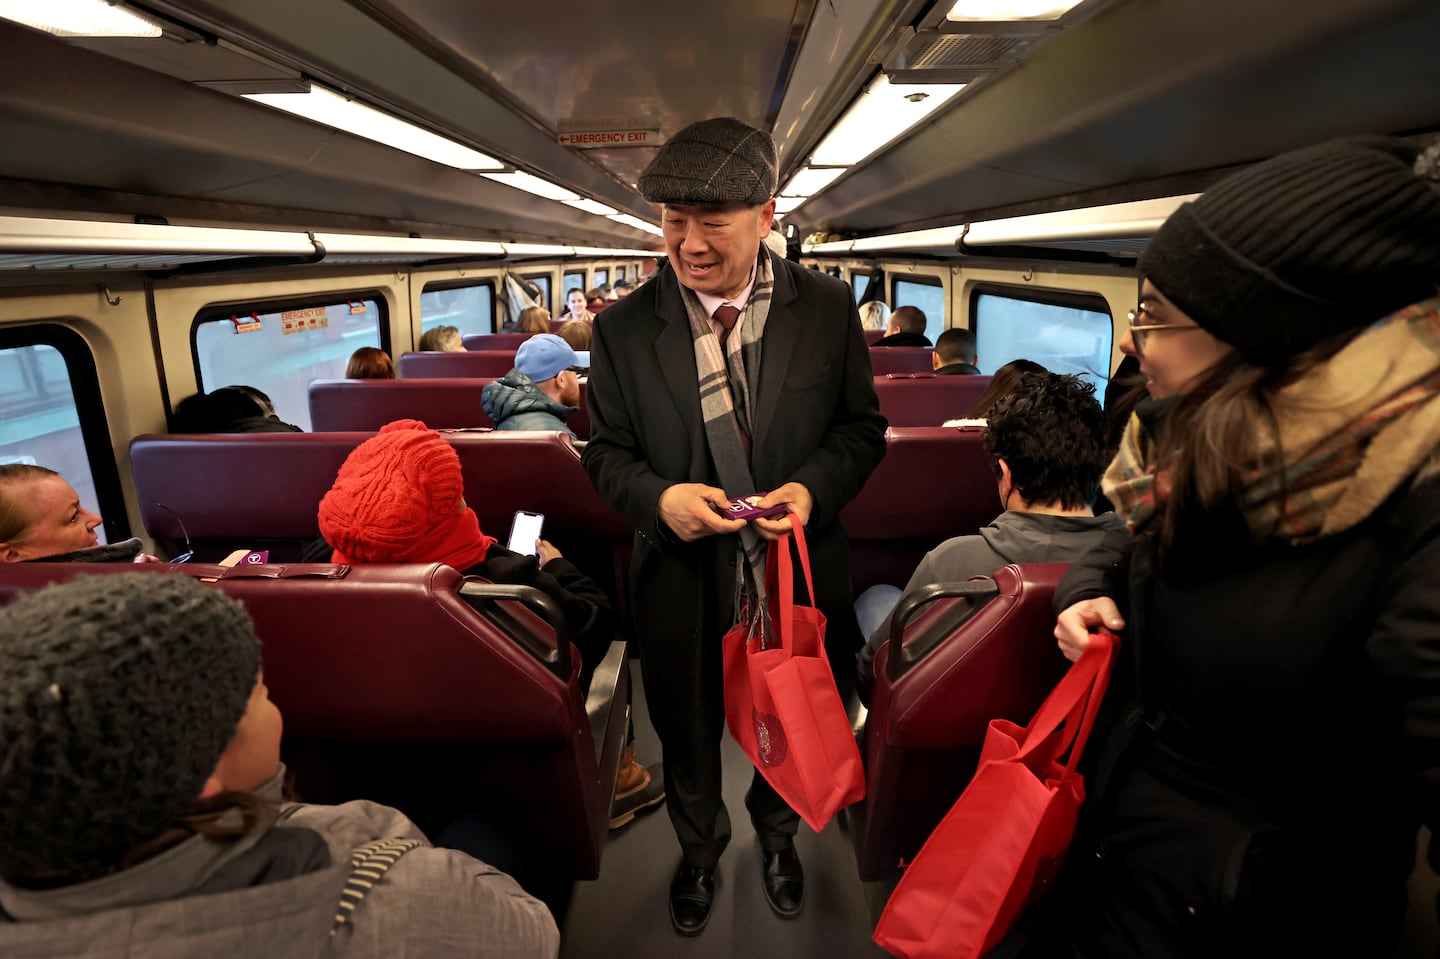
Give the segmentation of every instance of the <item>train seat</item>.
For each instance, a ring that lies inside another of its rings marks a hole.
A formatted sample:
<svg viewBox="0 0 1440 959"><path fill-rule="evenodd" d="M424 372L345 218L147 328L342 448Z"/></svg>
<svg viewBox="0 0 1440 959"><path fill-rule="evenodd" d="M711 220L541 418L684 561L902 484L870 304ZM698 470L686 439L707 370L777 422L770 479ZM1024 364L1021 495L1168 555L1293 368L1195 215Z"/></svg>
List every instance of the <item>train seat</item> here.
<svg viewBox="0 0 1440 959"><path fill-rule="evenodd" d="M921 373L880 375L877 370L875 385L881 411L894 427L938 426L950 419L967 417L990 383L991 377L987 375L936 376L931 373Z"/></svg>
<svg viewBox="0 0 1440 959"><path fill-rule="evenodd" d="M610 798L627 725L628 673L624 643L614 643L583 695L578 684L579 665L570 643L557 641L561 613L547 597L528 587L507 587L465 578L445 565L365 566L130 566L126 564L8 564L0 573L0 603L20 592L80 575L140 572L156 575L220 576L216 586L246 605L262 641L266 683L286 722L283 752L300 797L327 804L366 798L402 809L432 836L458 816L478 812L532 854L580 879L595 878L608 832Z"/></svg>
<svg viewBox="0 0 1440 959"><path fill-rule="evenodd" d="M904 630L901 656L892 641L881 648L875 661L876 681L861 740L867 776L867 798L848 811L859 874L863 881L893 880L900 862L911 860L972 777L989 720L999 717L1026 723L1068 665L1054 641L1053 593L1068 564L1007 565L990 576L936 589L938 600L915 605L913 617L897 607L897 622ZM944 594L960 592L976 594L967 598Z"/></svg>
<svg viewBox="0 0 1440 959"><path fill-rule="evenodd" d="M884 329L876 330L865 329L864 333L867 345L872 345L879 340L883 338L886 334Z"/></svg>
<svg viewBox="0 0 1440 959"><path fill-rule="evenodd" d="M877 582L903 586L926 552L950 537L974 533L1002 512L992 460L983 447L980 429L948 427L891 427L886 433L886 453L860 493L840 512L850 537L852 584L857 594Z"/></svg>
<svg viewBox="0 0 1440 959"><path fill-rule="evenodd" d="M319 536L317 507L349 452L374 433L368 431L300 434L242 434L140 435L130 445L130 462L143 523L159 549L169 556L179 553L188 539L199 560L216 561L238 548L269 550L273 562L294 562ZM457 450L465 480L465 496L487 533L505 539L516 510L540 512L546 515L545 535L572 561L612 595L623 612L632 529L593 490L570 438L559 432L463 431L442 433Z"/></svg>
<svg viewBox="0 0 1440 959"><path fill-rule="evenodd" d="M462 342L467 351L509 351L513 354L524 341L533 334L516 332L501 332L488 334L471 334L462 336Z"/></svg>
<svg viewBox="0 0 1440 959"><path fill-rule="evenodd" d="M500 378L513 369L516 350L512 349L474 350L451 352L406 352L399 357L398 374L401 379L476 377L481 378Z"/></svg>
<svg viewBox="0 0 1440 959"><path fill-rule="evenodd" d="M403 418L419 419L435 429L455 429L493 427L493 422L484 411L481 400L483 389L490 379L456 377L443 379L392 380L314 380L308 386L308 397L312 426L316 432L355 431L374 431L386 423Z"/></svg>
<svg viewBox="0 0 1440 959"><path fill-rule="evenodd" d="M928 347L875 347L870 349L870 356L873 375L878 376L889 374L930 373L933 369L933 351Z"/></svg>

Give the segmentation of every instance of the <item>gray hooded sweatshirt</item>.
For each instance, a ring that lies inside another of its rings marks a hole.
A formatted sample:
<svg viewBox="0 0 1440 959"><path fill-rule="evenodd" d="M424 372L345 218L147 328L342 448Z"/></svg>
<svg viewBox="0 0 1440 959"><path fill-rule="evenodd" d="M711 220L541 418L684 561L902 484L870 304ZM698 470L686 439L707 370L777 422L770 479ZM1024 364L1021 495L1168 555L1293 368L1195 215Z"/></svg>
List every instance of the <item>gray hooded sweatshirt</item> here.
<svg viewBox="0 0 1440 959"><path fill-rule="evenodd" d="M27 890L0 883L0 955L9 959L55 959L84 956L105 959L204 957L208 959L279 959L283 957L346 957L350 959L477 957L504 959L553 959L558 953L559 932L547 908L494 868L461 852L431 847L417 827L395 809L358 800L338 806L282 804L276 822L229 843L195 837L129 869L87 882L48 890ZM355 849L377 838L418 839L422 845L403 854L367 895L333 937L331 932ZM279 775L257 793L279 802Z"/></svg>
<svg viewBox="0 0 1440 959"><path fill-rule="evenodd" d="M1048 563L1072 563L1094 546L1110 531L1123 528L1123 524L1113 512L1097 516L1064 516L1007 510L976 534L949 539L926 554L905 587L901 599L926 585L964 581L975 576L986 576L1009 564ZM869 690L874 682L874 656L889 637L892 619L888 616L856 657L862 689Z"/></svg>

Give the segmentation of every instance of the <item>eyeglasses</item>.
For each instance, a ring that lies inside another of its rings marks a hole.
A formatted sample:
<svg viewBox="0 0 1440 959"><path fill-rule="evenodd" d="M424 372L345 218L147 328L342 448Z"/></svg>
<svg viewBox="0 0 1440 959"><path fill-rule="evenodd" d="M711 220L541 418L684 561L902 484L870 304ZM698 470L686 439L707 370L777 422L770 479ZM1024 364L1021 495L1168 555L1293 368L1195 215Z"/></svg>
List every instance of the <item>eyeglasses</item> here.
<svg viewBox="0 0 1440 959"><path fill-rule="evenodd" d="M1161 324L1156 323L1148 324L1137 324L1136 320L1145 316L1147 312L1143 305L1128 312L1129 330L1137 353L1143 354L1148 332L1161 330L1194 331L1204 329L1197 325Z"/></svg>
<svg viewBox="0 0 1440 959"><path fill-rule="evenodd" d="M180 528L185 547L183 552L169 561L171 565L184 563L193 558L194 552L188 537L188 533L179 515L169 508L157 502L155 504L156 508L164 511L175 519Z"/></svg>

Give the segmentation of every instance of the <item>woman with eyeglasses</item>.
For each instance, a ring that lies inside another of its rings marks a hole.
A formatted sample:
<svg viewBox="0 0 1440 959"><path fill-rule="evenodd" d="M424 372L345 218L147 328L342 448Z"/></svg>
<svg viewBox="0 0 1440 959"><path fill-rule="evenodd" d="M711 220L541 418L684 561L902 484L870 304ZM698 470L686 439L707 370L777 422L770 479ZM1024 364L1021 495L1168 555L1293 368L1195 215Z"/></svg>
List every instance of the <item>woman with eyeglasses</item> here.
<svg viewBox="0 0 1440 959"><path fill-rule="evenodd" d="M139 563L161 562L156 557L143 553L141 541L137 538L102 547L94 530L102 524L101 517L83 507L75 490L56 472L44 467L25 464L0 465L0 562L110 562L125 561Z"/></svg>
<svg viewBox="0 0 1440 959"><path fill-rule="evenodd" d="M1420 824L1440 835L1440 282L1440 188L1434 168L1440 144L1421 159L1407 141L1365 137L1282 155L1229 177L1173 214L1141 257L1142 297L1120 349L1138 358L1150 396L1137 406L1102 486L1127 526L1075 565L1057 590L1057 639L1075 660L1101 625L1121 634L1121 657L1086 757L1088 796L1079 832L1046 903L1028 919L1027 957L1390 956L1399 939Z"/></svg>

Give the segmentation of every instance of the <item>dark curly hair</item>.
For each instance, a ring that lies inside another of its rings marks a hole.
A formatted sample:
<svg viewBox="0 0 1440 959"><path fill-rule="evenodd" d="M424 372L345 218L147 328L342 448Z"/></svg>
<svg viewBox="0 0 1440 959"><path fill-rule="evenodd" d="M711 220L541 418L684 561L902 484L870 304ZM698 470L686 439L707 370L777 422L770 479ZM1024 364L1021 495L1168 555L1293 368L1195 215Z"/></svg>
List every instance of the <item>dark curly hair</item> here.
<svg viewBox="0 0 1440 959"><path fill-rule="evenodd" d="M1045 373L1024 373L1014 389L996 401L990 410L983 440L985 447L997 460L1003 458L1010 468L1014 485L1024 499L1034 504L1058 504L1066 508L1082 508L1093 504L1106 463L1106 420L1092 385L1075 376Z"/></svg>

